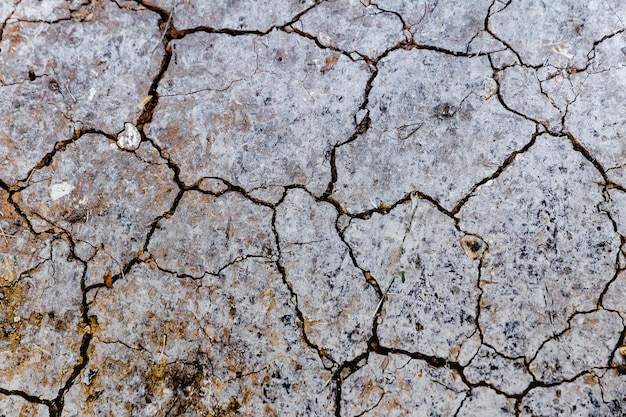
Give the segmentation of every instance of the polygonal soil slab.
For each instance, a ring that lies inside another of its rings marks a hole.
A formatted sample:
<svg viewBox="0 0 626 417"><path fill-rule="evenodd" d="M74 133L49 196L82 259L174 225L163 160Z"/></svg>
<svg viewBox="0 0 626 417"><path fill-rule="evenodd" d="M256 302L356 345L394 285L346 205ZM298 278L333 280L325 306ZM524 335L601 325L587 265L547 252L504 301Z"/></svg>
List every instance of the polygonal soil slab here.
<svg viewBox="0 0 626 417"><path fill-rule="evenodd" d="M446 49L468 53L471 48L476 52L485 52L491 49L480 44L471 46L473 42L479 40L483 34L489 36L483 33L485 17L487 16L490 4L490 0L479 0L471 2L460 0L447 0L443 2L399 0L384 0L379 3L382 8L395 10L399 10L402 16L407 16L406 22L412 24L410 30L416 43L435 46ZM501 43L490 40L489 44L502 48Z"/></svg>
<svg viewBox="0 0 626 417"><path fill-rule="evenodd" d="M151 238L148 249L159 267L165 270L182 275L199 278L207 274L217 275L227 266L249 257L270 257L275 251L275 238L271 227L272 210L266 206L258 205L236 192L227 193L218 197L196 191L189 191L184 194L173 215L160 221Z"/></svg>
<svg viewBox="0 0 626 417"><path fill-rule="evenodd" d="M625 140L626 122L622 116L626 110L626 54L626 41L621 37L616 37L598 46L597 58L593 62L593 72L578 75L585 81L580 88L576 101L569 106L568 115L566 119L566 127L575 137L605 169L608 177L622 186L626 185L626 149ZM599 94L606 91L611 94Z"/></svg>
<svg viewBox="0 0 626 417"><path fill-rule="evenodd" d="M0 416L4 417L15 416L44 417L49 417L49 412L47 407L42 404L38 404L24 400L23 398L14 395L10 396L4 396L0 393Z"/></svg>
<svg viewBox="0 0 626 417"><path fill-rule="evenodd" d="M356 51L371 58L375 58L393 46L404 40L402 21L396 13L386 12L371 4L356 2L323 2L304 15L293 26L316 37L324 45L350 53ZM349 26L352 30L344 31Z"/></svg>
<svg viewBox="0 0 626 417"><path fill-rule="evenodd" d="M149 143L144 144L145 149L137 154L121 150L107 138L101 135L87 134L57 152L50 165L35 172L29 182L29 186L19 193L21 207L29 217L36 231L43 231L49 229L64 230L71 234L76 246L78 256L85 261L90 260L89 282L102 280L107 273L118 274L124 265L140 253L152 222L169 210L179 189L173 179L173 173L155 153Z"/></svg>
<svg viewBox="0 0 626 417"><path fill-rule="evenodd" d="M525 390L533 380L532 376L528 371L526 365L522 359L513 360L505 357L499 354L492 348L486 346L482 346L465 369L464 373L469 381L474 384L486 383L495 388L510 395L519 395Z"/></svg>
<svg viewBox="0 0 626 417"><path fill-rule="evenodd" d="M489 27L493 33L508 44L521 57L525 64L536 66L544 65L565 68L573 67L582 69L586 66L590 52L594 46L594 42L598 41L604 37L624 28L623 20L625 16L619 1L611 0L601 3L590 2L582 0L559 2L546 2L539 0L526 0L507 3L504 7L489 17ZM531 33L541 33L541 36L527 36Z"/></svg>
<svg viewBox="0 0 626 417"><path fill-rule="evenodd" d="M49 244L48 240L51 236L34 235L29 228L29 222L18 212L10 201L9 193L0 189L0 286L4 287L8 287L15 283L22 274L35 268L47 258L40 256L42 251L45 251Z"/></svg>
<svg viewBox="0 0 626 417"><path fill-rule="evenodd" d="M272 32L263 38L197 33L173 42L174 56L159 88L160 100L146 134L168 153L181 170L180 177L185 184L192 184L204 177L217 177L244 188L248 191L261 187L301 184L317 194L324 192L331 177L329 158L333 145L347 139L354 129L354 116L362 99L362 91L369 74L364 64L319 49L313 42L293 34ZM330 54L339 59L332 68L322 71Z"/></svg>
<svg viewBox="0 0 626 417"><path fill-rule="evenodd" d="M323 349L337 362L341 362L352 359L366 349L366 343L371 334L373 315L378 299L372 287L368 284L363 272L352 261L348 247L339 237L335 228L337 213L332 205L325 203L318 203L308 194L302 190L296 189L290 191L277 209L275 225L279 238L281 258L280 262L285 272L286 279L297 297L298 307L303 314L305 332L311 342Z"/></svg>
<svg viewBox="0 0 626 417"><path fill-rule="evenodd" d="M546 90L546 86L540 82L538 71L533 68L525 67L518 65L513 65L505 68L498 72L498 78L502 100L511 111L517 112L533 120L546 126L549 130L557 132L561 129L561 120L567 109L567 104L575 98L567 100L559 106L554 99L547 95Z"/></svg>
<svg viewBox="0 0 626 417"><path fill-rule="evenodd" d="M303 340L289 291L273 263L265 260L248 259L224 269L219 276L208 276L203 279L179 278L158 270L153 263L138 264L110 289L99 290L90 310L97 318L98 325L88 352L90 362L82 374L82 383L75 385L66 398L66 411L93 416L111 413L115 415L157 416L166 413L193 415L286 415L297 409L305 415L333 415L332 391L321 391L328 376L315 350L307 347Z"/></svg>
<svg viewBox="0 0 626 417"><path fill-rule="evenodd" d="M366 134L349 143L338 148L336 160L338 178L333 195L349 212L359 212L384 205L392 205L407 193L418 190L432 197L449 210L481 180L493 174L501 163L514 151L530 140L535 127L533 123L506 110L494 96L495 81L491 79L492 70L486 58L455 57L427 50L397 50L385 57L379 64L379 71L369 95L371 126Z"/></svg>
<svg viewBox="0 0 626 417"><path fill-rule="evenodd" d="M22 83L6 86L0 86L0 94L8 99L0 100L0 113L9 115L9 122L0 124L0 178L5 182L12 185L19 180L26 180L28 173L40 160L47 152L52 150L55 143L71 138L72 132L70 121L61 114L66 110L61 96L49 90L49 81L44 77L28 83Z"/></svg>
<svg viewBox="0 0 626 417"><path fill-rule="evenodd" d="M35 253L38 263L29 269L22 269L25 265L22 253L16 251L11 257L4 256L3 283L0 287L0 385L3 389L24 391L28 394L50 400L55 399L60 389L64 387L68 379L79 362L79 353L85 327L81 317L82 308L81 279L84 273L84 265L72 259L71 247L64 241L48 238L38 245L40 249ZM10 267L15 271L11 281L7 281L7 271Z"/></svg>
<svg viewBox="0 0 626 417"><path fill-rule="evenodd" d="M468 394L464 401L457 415L460 417L511 417L515 416L515 400L508 398L503 395L497 393L492 389L484 387L474 387Z"/></svg>
<svg viewBox="0 0 626 417"><path fill-rule="evenodd" d="M598 378L591 374L584 374L573 381L549 387L539 387L529 391L520 403L521 416L526 417L541 415L570 415L599 416L614 416L623 415L624 407L624 401L605 401L603 397L603 390Z"/></svg>
<svg viewBox="0 0 626 417"><path fill-rule="evenodd" d="M606 308L606 309L619 312L623 318L626 314L626 298L622 296L626 293L626 271L622 270L616 277L614 281L611 283L603 297L602 302L602 307Z"/></svg>
<svg viewBox="0 0 626 417"><path fill-rule="evenodd" d="M393 354L386 356L371 353L366 365L344 380L342 394L342 412L350 416L395 416L416 415L454 415L467 393L467 388L456 373L445 367L435 368L425 362Z"/></svg>
<svg viewBox="0 0 626 417"><path fill-rule="evenodd" d="M122 130L124 122L133 122L143 109L142 100L148 91L161 59L159 53L153 53L160 37L157 24L158 15L147 11L131 12L120 8L113 1L93 2L85 7L70 20L25 22L9 20L4 30L0 47L1 54L0 77L3 93L14 99L0 101L11 123L0 126L0 137L8 141L8 145L0 147L0 177L9 182L25 178L27 170L53 149L55 142L70 139L74 129L89 128L114 133Z"/></svg>
<svg viewBox="0 0 626 417"><path fill-rule="evenodd" d="M360 266L369 271L383 289L390 287L381 312L382 320L378 327L378 334L381 345L414 352L457 360L462 345L476 330L476 313L479 291L477 286L479 262L466 255L461 246L462 233L455 229L455 221L441 213L432 203L415 197L412 202L397 207L389 213L383 216L376 213L368 220L353 219L345 233L346 240L353 249L355 257Z"/></svg>
<svg viewBox="0 0 626 417"><path fill-rule="evenodd" d="M613 415L623 415L626 410L626 374L615 369L609 369L605 371L600 371L596 373L602 391L602 400L611 408L615 411Z"/></svg>
<svg viewBox="0 0 626 417"><path fill-rule="evenodd" d="M68 19L70 16L70 11L76 11L80 5L77 1L70 2L62 0L49 0L45 2L40 2L37 0L11 0L6 2L7 4L13 2L17 3L14 8L10 18L28 21L38 21L53 22L62 19Z"/></svg>
<svg viewBox="0 0 626 417"><path fill-rule="evenodd" d="M575 311L589 311L594 309L602 291L614 275L619 239L608 216L597 208L603 199L601 187L602 177L592 164L573 148L567 138L541 135L529 150L517 156L512 164L500 176L478 188L459 213L460 225L463 229L481 236L487 242L489 249L484 254L480 283L483 293L481 298L479 323L485 342L507 356L532 358L544 341L567 328L569 319Z"/></svg>
<svg viewBox="0 0 626 417"><path fill-rule="evenodd" d="M547 341L541 348L529 366L530 371L535 375L536 379L548 383L552 383L571 379L583 372L592 369L601 369L608 366L612 352L615 348L624 326L621 318L618 313L600 310L592 313L574 315L570 321L570 328L557 338Z"/></svg>

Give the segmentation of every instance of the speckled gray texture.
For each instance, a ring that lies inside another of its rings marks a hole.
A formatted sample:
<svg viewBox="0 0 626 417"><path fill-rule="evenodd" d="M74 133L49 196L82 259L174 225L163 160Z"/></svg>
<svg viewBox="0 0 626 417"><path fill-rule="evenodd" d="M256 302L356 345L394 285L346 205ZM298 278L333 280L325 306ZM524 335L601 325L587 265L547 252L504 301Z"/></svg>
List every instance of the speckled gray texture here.
<svg viewBox="0 0 626 417"><path fill-rule="evenodd" d="M190 185L205 177L218 177L249 190L300 183L318 194L323 193L331 179L329 155L334 145L352 134L354 116L363 98L362 88L368 77L367 66L330 51L318 48L313 41L294 34L274 32L257 39L251 36L228 37L200 32L172 42L174 51L172 61L159 88L160 100L147 133L182 168L181 181ZM282 116L284 109L288 109L287 118ZM329 70L321 71L327 65Z"/></svg>
<svg viewBox="0 0 626 417"><path fill-rule="evenodd" d="M457 360L463 343L476 331L476 305L479 294L477 286L478 274L478 262L466 256L459 242L463 235L454 227L454 220L444 215L430 202L416 198L411 202L401 205L385 216L374 215L368 220L354 219L345 233L360 265L372 272L374 278L384 286L390 285L392 278L396 277L388 293L382 319L378 325L378 335L382 344L395 348ZM399 273L405 278L403 283ZM447 300L456 300L453 304Z"/></svg>
<svg viewBox="0 0 626 417"><path fill-rule="evenodd" d="M337 149L337 164L338 178L334 196L348 212L357 212L392 204L405 194L417 190L432 196L448 209L469 192L478 181L492 174L511 152L524 146L536 127L531 122L506 110L495 95L492 73L487 57L457 57L426 50L407 50L399 49L380 60L378 75L373 83L368 105L371 127L361 140L355 140ZM458 170L458 166L472 166L471 170Z"/></svg>
<svg viewBox="0 0 626 417"><path fill-rule="evenodd" d="M453 415L462 404L467 388L462 382L456 373L445 367L436 368L431 366L425 361L415 360L409 357L391 354L384 356L374 353L369 356L367 364L348 378L345 383L345 394L342 407L347 415L400 416L414 413L420 410L433 415Z"/></svg>
<svg viewBox="0 0 626 417"><path fill-rule="evenodd" d="M224 1L194 0L10 0L0 3L0 417L158 416L618 416L626 414L626 136L624 123L626 111L626 13L619 1L305 0Z"/></svg>
<svg viewBox="0 0 626 417"><path fill-rule="evenodd" d="M496 388L500 391L511 395L523 393L534 378L526 368L523 359L512 359L503 356L490 347L483 345L472 359L470 363L466 368L465 374L469 381L476 383L483 381Z"/></svg>
<svg viewBox="0 0 626 417"><path fill-rule="evenodd" d="M335 221L338 214L333 206L327 203L316 203L313 197L301 190L291 190L276 211L275 227L280 239L281 267L285 269L285 279L297 296L298 304L304 320L304 329L310 340L337 361L344 362L366 351L367 341L371 336L371 324L378 299L374 290L365 279L364 274L354 263L350 255L350 247L341 240L335 227Z"/></svg>
<svg viewBox="0 0 626 417"><path fill-rule="evenodd" d="M28 12L24 17L19 6L5 23L0 48L3 54L0 69L1 88L7 91L1 94L9 100L2 100L2 113L8 116L0 128L0 137L4 139L0 150L0 172L4 180L10 183L25 178L32 167L57 144L70 138L76 129L96 129L114 133L122 130L125 122L133 122L142 112L142 102L163 57L155 50L159 45L158 16L153 13L124 10L112 2L104 1L97 8L77 10L71 20L57 16L52 20L41 21L42 17L34 13L33 21L28 20ZM32 4L28 11L40 6Z"/></svg>
<svg viewBox="0 0 626 417"><path fill-rule="evenodd" d="M568 320L575 311L591 311L597 304L599 296L614 275L619 238L609 217L597 208L604 198L597 184L603 179L590 162L572 148L571 143L565 138L541 135L527 152L518 155L507 170L478 189L459 213L461 227L483 237L489 246L489 251L484 254L480 285L482 289L480 323L485 341L497 347L506 355L532 357L548 335L556 335L566 328ZM518 312L514 315L499 314L499 309L513 307ZM498 217L499 221L486 221Z"/></svg>

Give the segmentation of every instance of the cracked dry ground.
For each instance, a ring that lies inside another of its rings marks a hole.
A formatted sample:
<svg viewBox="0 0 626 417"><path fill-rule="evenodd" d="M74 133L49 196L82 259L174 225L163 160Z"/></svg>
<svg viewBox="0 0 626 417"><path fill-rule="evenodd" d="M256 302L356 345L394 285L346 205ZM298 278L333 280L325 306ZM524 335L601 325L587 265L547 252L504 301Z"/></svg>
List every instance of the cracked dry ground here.
<svg viewBox="0 0 626 417"><path fill-rule="evenodd" d="M0 4L0 416L553 416L617 416L625 414L626 224L626 11L620 1L402 1L210 1L7 0Z"/></svg>

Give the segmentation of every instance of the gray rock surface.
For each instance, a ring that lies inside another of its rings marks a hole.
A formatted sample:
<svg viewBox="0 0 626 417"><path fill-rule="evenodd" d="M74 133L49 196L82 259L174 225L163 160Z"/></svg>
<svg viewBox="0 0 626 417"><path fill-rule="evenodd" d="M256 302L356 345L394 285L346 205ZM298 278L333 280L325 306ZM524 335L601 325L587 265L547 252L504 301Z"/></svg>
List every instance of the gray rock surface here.
<svg viewBox="0 0 626 417"><path fill-rule="evenodd" d="M626 10L618 0L388 1L6 0L0 8L0 417L149 416L626 416L626 132Z"/></svg>

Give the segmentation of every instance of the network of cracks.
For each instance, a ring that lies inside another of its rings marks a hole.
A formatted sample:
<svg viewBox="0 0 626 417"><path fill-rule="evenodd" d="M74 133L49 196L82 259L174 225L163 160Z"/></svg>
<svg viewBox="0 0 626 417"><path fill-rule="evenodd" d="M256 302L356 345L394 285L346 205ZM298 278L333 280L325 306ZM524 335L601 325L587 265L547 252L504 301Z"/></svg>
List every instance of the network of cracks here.
<svg viewBox="0 0 626 417"><path fill-rule="evenodd" d="M625 31L617 5L483 1L469 6L461 2L298 2L237 5L195 1L72 1L37 5L18 0L0 10L0 91L5 124L0 130L0 355L0 415L361 415L620 415L626 406L624 322L626 195L622 138L626 52Z"/></svg>

